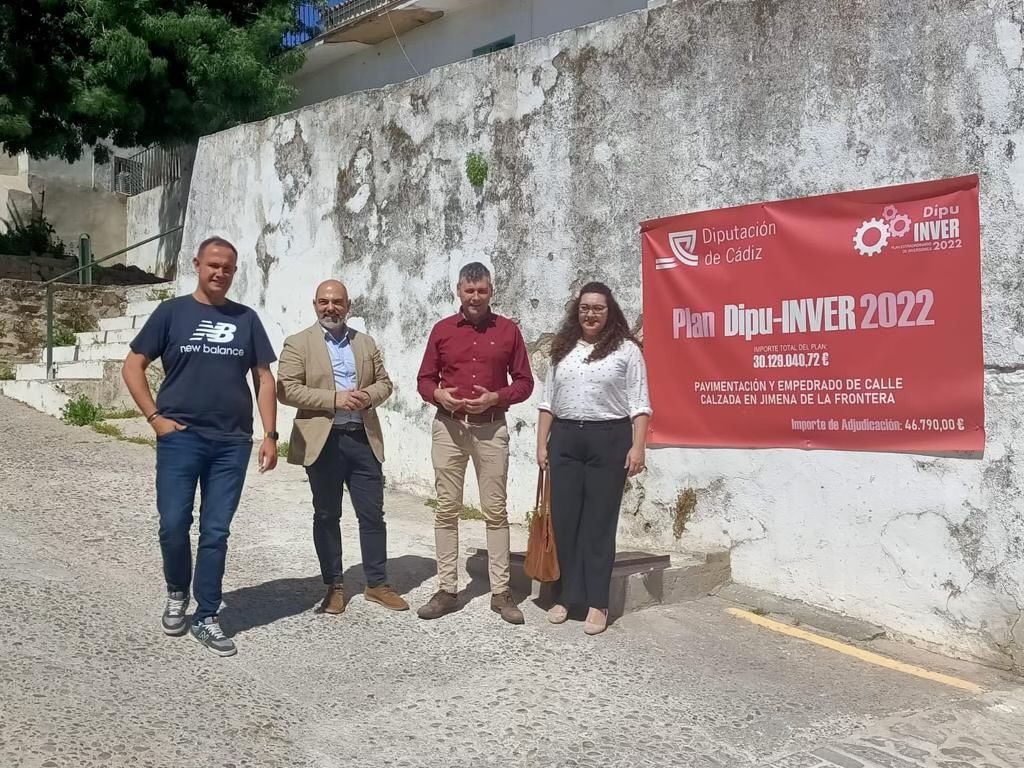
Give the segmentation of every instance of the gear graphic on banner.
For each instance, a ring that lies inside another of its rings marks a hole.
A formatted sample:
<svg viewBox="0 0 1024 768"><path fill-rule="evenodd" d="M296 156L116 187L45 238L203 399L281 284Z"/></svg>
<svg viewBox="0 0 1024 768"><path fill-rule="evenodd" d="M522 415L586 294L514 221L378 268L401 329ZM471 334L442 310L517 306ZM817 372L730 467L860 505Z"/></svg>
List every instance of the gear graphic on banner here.
<svg viewBox="0 0 1024 768"><path fill-rule="evenodd" d="M890 234L889 228L885 222L876 218L863 222L860 228L856 232L853 238L853 243L855 248L861 255L870 257L879 254L887 244ZM873 230L877 231L878 235L877 241L870 246L865 243L865 235Z"/></svg>
<svg viewBox="0 0 1024 768"><path fill-rule="evenodd" d="M894 216L889 222L888 227L891 234L895 237L900 238L907 234L910 229L912 221L908 215L900 213Z"/></svg>

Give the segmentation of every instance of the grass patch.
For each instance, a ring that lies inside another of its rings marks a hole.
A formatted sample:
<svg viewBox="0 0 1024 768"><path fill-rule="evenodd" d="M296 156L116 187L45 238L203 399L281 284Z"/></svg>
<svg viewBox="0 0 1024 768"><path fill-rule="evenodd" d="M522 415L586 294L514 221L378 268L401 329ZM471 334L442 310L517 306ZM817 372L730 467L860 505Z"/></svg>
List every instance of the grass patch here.
<svg viewBox="0 0 1024 768"><path fill-rule="evenodd" d="M5 364L0 364L0 381L15 380L15 370L12 365L4 363Z"/></svg>
<svg viewBox="0 0 1024 768"><path fill-rule="evenodd" d="M148 294L147 299L151 301L165 301L175 297L172 289L168 288L161 288L159 289L151 289Z"/></svg>
<svg viewBox="0 0 1024 768"><path fill-rule="evenodd" d="M65 326L58 326L54 329L53 336L53 346L58 347L75 346L77 343L77 337L75 331Z"/></svg>
<svg viewBox="0 0 1024 768"><path fill-rule="evenodd" d="M156 442L155 438L140 437L134 436L126 436L120 426L113 424L105 423L101 421L91 425L93 430L98 433L129 443L142 445L146 445L152 448L156 448Z"/></svg>
<svg viewBox="0 0 1024 768"><path fill-rule="evenodd" d="M465 520L484 520L485 518L481 510L475 507L464 505L460 512L460 519Z"/></svg>
<svg viewBox="0 0 1024 768"><path fill-rule="evenodd" d="M61 410L61 419L66 423L77 426L92 426L96 432L131 442L143 440L150 444L149 440L145 438L128 438L124 436L122 428L118 425L104 422L112 420L121 420L141 417L136 410L127 408L107 409L93 402L85 395L80 395L67 403Z"/></svg>
<svg viewBox="0 0 1024 768"><path fill-rule="evenodd" d="M476 152L471 152L467 154L465 165L466 175L472 186L478 190L483 187L488 175L488 163L480 153Z"/></svg>
<svg viewBox="0 0 1024 768"><path fill-rule="evenodd" d="M92 401L85 395L81 395L69 401L61 410L61 418L65 423L76 426L85 426L94 425L103 419L103 411L101 407Z"/></svg>
<svg viewBox="0 0 1024 768"><path fill-rule="evenodd" d="M473 506L463 505L459 514L460 519L465 520L486 520L481 510ZM436 509L439 501L435 498L429 498L424 502L425 506Z"/></svg>
<svg viewBox="0 0 1024 768"><path fill-rule="evenodd" d="M93 423L92 426L93 430L97 433L120 439L124 437L123 432L119 426L103 422Z"/></svg>
<svg viewBox="0 0 1024 768"><path fill-rule="evenodd" d="M287 458L289 450L290 445L288 441L279 441L277 445L277 454L279 458Z"/></svg>
<svg viewBox="0 0 1024 768"><path fill-rule="evenodd" d="M136 409L130 408L119 408L115 409L103 409L103 419L108 420L130 419L133 418L140 417L141 415Z"/></svg>

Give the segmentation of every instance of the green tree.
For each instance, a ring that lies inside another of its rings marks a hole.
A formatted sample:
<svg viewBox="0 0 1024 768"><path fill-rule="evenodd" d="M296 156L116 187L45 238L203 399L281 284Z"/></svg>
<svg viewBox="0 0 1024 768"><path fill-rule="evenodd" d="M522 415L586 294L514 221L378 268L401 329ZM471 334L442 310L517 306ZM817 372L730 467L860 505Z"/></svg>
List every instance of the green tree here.
<svg viewBox="0 0 1024 768"><path fill-rule="evenodd" d="M291 0L0 0L0 141L9 153L26 150L34 157L58 156L73 162L88 145L103 159L102 139L124 147L159 144L170 148L240 123L263 118L287 108L295 92L287 80L302 65L302 51L283 47L285 33L304 31Z"/></svg>

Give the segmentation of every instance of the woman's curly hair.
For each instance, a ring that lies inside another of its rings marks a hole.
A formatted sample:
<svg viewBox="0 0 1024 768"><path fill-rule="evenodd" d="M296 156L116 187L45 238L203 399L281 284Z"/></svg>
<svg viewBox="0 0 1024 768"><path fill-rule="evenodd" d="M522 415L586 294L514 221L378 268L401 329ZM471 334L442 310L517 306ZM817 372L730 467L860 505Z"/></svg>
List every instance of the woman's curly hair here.
<svg viewBox="0 0 1024 768"><path fill-rule="evenodd" d="M569 307L560 329L552 342L551 353L552 364L557 366L575 347L582 336L579 314L579 308L583 294L594 293L604 296L607 306L607 322L586 361L591 362L603 359L617 350L625 339L642 346L632 333L624 315L608 286L600 282L589 282L582 287L578 295Z"/></svg>

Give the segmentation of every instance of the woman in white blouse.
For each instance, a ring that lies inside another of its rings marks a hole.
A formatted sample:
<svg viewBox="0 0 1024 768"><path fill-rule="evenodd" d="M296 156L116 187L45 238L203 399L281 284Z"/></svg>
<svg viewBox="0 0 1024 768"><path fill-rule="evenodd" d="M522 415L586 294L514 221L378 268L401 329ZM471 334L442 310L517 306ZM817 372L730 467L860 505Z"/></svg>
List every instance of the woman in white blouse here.
<svg viewBox="0 0 1024 768"><path fill-rule="evenodd" d="M555 604L547 613L551 623L565 623L570 606L587 606L589 610L583 631L595 635L606 629L611 575L615 557L615 539L621 501L627 476L635 475L645 468L646 436L651 413L645 364L640 348L608 286L596 281L586 284L571 307L552 345L551 361L537 423L537 462L550 471L552 519L561 577L553 586Z"/></svg>

